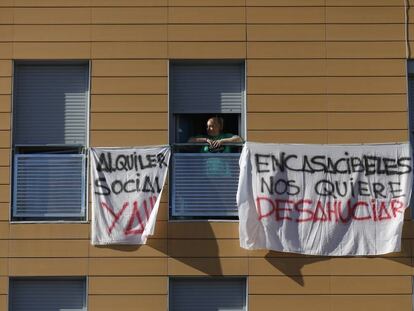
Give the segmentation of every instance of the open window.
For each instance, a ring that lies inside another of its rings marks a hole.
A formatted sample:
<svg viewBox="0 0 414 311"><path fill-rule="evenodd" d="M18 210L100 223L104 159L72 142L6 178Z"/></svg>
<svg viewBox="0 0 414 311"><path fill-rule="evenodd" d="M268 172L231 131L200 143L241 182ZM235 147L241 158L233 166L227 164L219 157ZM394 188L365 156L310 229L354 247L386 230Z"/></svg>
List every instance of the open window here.
<svg viewBox="0 0 414 311"><path fill-rule="evenodd" d="M220 135L224 137L239 136L242 141L245 137L245 66L243 61L175 61L170 63L170 142L173 147L170 200L171 215L173 219L191 218L212 219L216 218L225 219L232 219L237 218L236 196L239 171L238 162L242 142L225 143L225 148L221 148L220 152L213 152L206 142L191 142L190 138L199 137L210 137L206 130L207 121L212 117L219 118L222 126Z"/></svg>
<svg viewBox="0 0 414 311"><path fill-rule="evenodd" d="M16 62L14 69L13 115L13 176L12 219L16 221L86 220L86 157L89 91L89 65L85 62Z"/></svg>

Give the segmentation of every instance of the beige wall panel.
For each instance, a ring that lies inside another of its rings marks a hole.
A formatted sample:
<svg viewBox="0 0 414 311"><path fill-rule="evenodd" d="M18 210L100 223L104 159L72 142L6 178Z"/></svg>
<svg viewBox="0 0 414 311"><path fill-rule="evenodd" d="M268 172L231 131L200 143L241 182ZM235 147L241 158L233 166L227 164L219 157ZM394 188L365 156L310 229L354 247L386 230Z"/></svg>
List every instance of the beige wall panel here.
<svg viewBox="0 0 414 311"><path fill-rule="evenodd" d="M166 295L168 292L168 277L89 277L88 291L89 295L111 295L123 294L134 295L141 294Z"/></svg>
<svg viewBox="0 0 414 311"><path fill-rule="evenodd" d="M95 77L101 76L106 77L121 77L130 76L134 77L141 76L147 77L154 76L167 76L168 62L164 60L94 60L92 63L92 76Z"/></svg>
<svg viewBox="0 0 414 311"><path fill-rule="evenodd" d="M19 257L28 257L32 258L39 257L88 257L88 252L89 240L10 240L10 256L18 258Z"/></svg>
<svg viewBox="0 0 414 311"><path fill-rule="evenodd" d="M230 59L242 59L246 58L246 44L243 42L169 42L168 45L168 57L171 59Z"/></svg>
<svg viewBox="0 0 414 311"><path fill-rule="evenodd" d="M333 275L380 275L411 275L412 271L410 258L378 258L336 258L330 261L330 267Z"/></svg>
<svg viewBox="0 0 414 311"><path fill-rule="evenodd" d="M92 24L161 24L167 22L167 8L146 7L142 7L138 8L128 7L130 8L92 8L91 13L92 20Z"/></svg>
<svg viewBox="0 0 414 311"><path fill-rule="evenodd" d="M285 294L298 295L325 294L330 294L331 292L330 286L331 278L324 276L308 276L304 277L300 276L292 277L280 276L250 276L248 281L249 295L281 295Z"/></svg>
<svg viewBox="0 0 414 311"><path fill-rule="evenodd" d="M89 0L91 6L97 7L101 6L105 7L110 6L114 6L118 7L119 6L150 6L165 6L169 3L168 2L167 0Z"/></svg>
<svg viewBox="0 0 414 311"><path fill-rule="evenodd" d="M0 11L0 24L13 24L13 8L2 8Z"/></svg>
<svg viewBox="0 0 414 311"><path fill-rule="evenodd" d="M249 94L247 97L247 108L248 112L319 112L327 110L326 95L294 95L290 94L282 95L253 95Z"/></svg>
<svg viewBox="0 0 414 311"><path fill-rule="evenodd" d="M327 42L326 45L328 58L405 58L405 47L403 42Z"/></svg>
<svg viewBox="0 0 414 311"><path fill-rule="evenodd" d="M235 275L239 276L248 274L248 258L168 258L168 274L171 276L189 276L212 275Z"/></svg>
<svg viewBox="0 0 414 311"><path fill-rule="evenodd" d="M13 62L10 60L0 60L0 76L10 77L12 74L12 66Z"/></svg>
<svg viewBox="0 0 414 311"><path fill-rule="evenodd" d="M139 94L127 95L121 94L123 95L91 95L91 112L159 112L168 112L168 95Z"/></svg>
<svg viewBox="0 0 414 311"><path fill-rule="evenodd" d="M48 223L50 224L30 224L15 223L10 225L10 239L43 239L47 240L58 239L89 239L89 234L90 224L86 223L82 224L66 224L62 223L56 224Z"/></svg>
<svg viewBox="0 0 414 311"><path fill-rule="evenodd" d="M360 60L356 59L343 59L339 60L331 59L327 60L326 67L326 74L329 76L406 76L406 61L402 59L383 59L379 60L371 59Z"/></svg>
<svg viewBox="0 0 414 311"><path fill-rule="evenodd" d="M7 310L8 306L8 296L4 295L0 295L0 309L5 310Z"/></svg>
<svg viewBox="0 0 414 311"><path fill-rule="evenodd" d="M117 58L121 59L140 58L167 58L167 42L93 42L91 49L91 57L94 59L106 59Z"/></svg>
<svg viewBox="0 0 414 311"><path fill-rule="evenodd" d="M89 248L89 253L90 257L97 257L99 258L108 257L166 257L167 251L167 240L155 239L149 239L146 245L128 245L92 246L92 244Z"/></svg>
<svg viewBox="0 0 414 311"><path fill-rule="evenodd" d="M288 7L295 6L324 6L326 1L322 0L246 0L246 5L249 6L290 6Z"/></svg>
<svg viewBox="0 0 414 311"><path fill-rule="evenodd" d="M88 274L88 259L72 258L9 258L9 275L12 276L79 276L84 276Z"/></svg>
<svg viewBox="0 0 414 311"><path fill-rule="evenodd" d="M91 129L94 130L139 130L167 130L167 124L168 126L167 118L167 114L163 113L95 113L91 115Z"/></svg>
<svg viewBox="0 0 414 311"><path fill-rule="evenodd" d="M353 311L357 311L374 310L378 311L399 310L410 310L412 307L412 295L359 295L345 296L339 295L337 296L331 296L331 303L335 306L335 310L340 311L349 311L351 308Z"/></svg>
<svg viewBox="0 0 414 311"><path fill-rule="evenodd" d="M142 131L137 130L137 131L91 131L90 145L98 147L99 146L120 146L151 145L164 144L168 143L168 135L167 130L160 130Z"/></svg>
<svg viewBox="0 0 414 311"><path fill-rule="evenodd" d="M320 23L325 23L325 9L322 7L247 7L247 23L260 23L258 24L269 23L281 24L290 23L294 24L297 23L305 24Z"/></svg>
<svg viewBox="0 0 414 311"><path fill-rule="evenodd" d="M174 222L170 222L168 226L168 235L170 239L235 239L239 239L238 222Z"/></svg>
<svg viewBox="0 0 414 311"><path fill-rule="evenodd" d="M8 278L6 277L0 277L0 295L7 295L8 293ZM5 308L4 310L6 310Z"/></svg>
<svg viewBox="0 0 414 311"><path fill-rule="evenodd" d="M94 94L167 94L168 81L166 77L128 77L106 78L96 77L92 79L92 86L91 93Z"/></svg>
<svg viewBox="0 0 414 311"><path fill-rule="evenodd" d="M14 6L19 7L52 7L76 7L89 6L90 1L78 0L14 0Z"/></svg>
<svg viewBox="0 0 414 311"><path fill-rule="evenodd" d="M408 130L375 130L371 131L357 130L349 130L347 131L328 131L328 143L336 144L357 143L375 143L398 142L403 142L408 140Z"/></svg>
<svg viewBox="0 0 414 311"><path fill-rule="evenodd" d="M13 26L5 25L0 25L0 42L6 42L13 41Z"/></svg>
<svg viewBox="0 0 414 311"><path fill-rule="evenodd" d="M342 111L346 112L357 111L368 111L372 112L377 111L407 111L407 98L405 94L390 94L372 95L368 94L360 95L348 95L328 95L327 100L329 108L329 111Z"/></svg>
<svg viewBox="0 0 414 311"><path fill-rule="evenodd" d="M247 28L247 40L250 41L325 41L325 29L324 25L249 25Z"/></svg>
<svg viewBox="0 0 414 311"><path fill-rule="evenodd" d="M0 43L0 59L11 59L13 54L13 44L11 43Z"/></svg>
<svg viewBox="0 0 414 311"><path fill-rule="evenodd" d="M331 305L330 296L314 295L296 296L298 295L249 295L249 310L262 310L260 311L274 310L274 306L277 306L278 308L283 310L286 309L293 311L299 310L316 311L328 311L332 310Z"/></svg>
<svg viewBox="0 0 414 311"><path fill-rule="evenodd" d="M286 131L283 130L279 131L248 131L248 140L259 142L270 143L301 143L322 144L327 143L327 131L319 130L311 130L305 131L301 130L293 131Z"/></svg>
<svg viewBox="0 0 414 311"><path fill-rule="evenodd" d="M7 165L7 167L0 167L0 184L10 184L10 169Z"/></svg>
<svg viewBox="0 0 414 311"><path fill-rule="evenodd" d="M5 258L10 256L9 253L9 240L0 240L0 257L4 257Z"/></svg>
<svg viewBox="0 0 414 311"><path fill-rule="evenodd" d="M333 94L373 94L406 93L406 77L332 77L327 79L326 80L326 92Z"/></svg>
<svg viewBox="0 0 414 311"><path fill-rule="evenodd" d="M168 40L171 41L246 41L246 29L245 25L168 25Z"/></svg>
<svg viewBox="0 0 414 311"><path fill-rule="evenodd" d="M91 54L90 52L91 48L90 43L73 43L62 42L58 43L13 43L13 58L18 59L47 59L45 60L54 59L89 59Z"/></svg>
<svg viewBox="0 0 414 311"><path fill-rule="evenodd" d="M5 199L0 197L0 216L0 220L4 221L8 221L9 219L9 214L10 204L8 203L2 203L1 201L5 201Z"/></svg>
<svg viewBox="0 0 414 311"><path fill-rule="evenodd" d="M163 275L167 274L167 258L89 258L89 275L96 276L102 275L107 276L113 275L118 276L130 276Z"/></svg>
<svg viewBox="0 0 414 311"><path fill-rule="evenodd" d="M383 294L387 295L392 294L411 294L412 288L411 276L364 276L362 277L336 276L330 278L330 285L331 293L336 294Z"/></svg>
<svg viewBox="0 0 414 311"><path fill-rule="evenodd" d="M399 7L326 7L326 15L327 23L349 23L354 24L359 23L363 24L372 23L404 23L404 12L403 8Z"/></svg>
<svg viewBox="0 0 414 311"><path fill-rule="evenodd" d="M0 77L0 94L11 94L11 77Z"/></svg>
<svg viewBox="0 0 414 311"><path fill-rule="evenodd" d="M93 25L91 29L91 33L92 41L163 41L167 40L167 25Z"/></svg>
<svg viewBox="0 0 414 311"><path fill-rule="evenodd" d="M309 59L316 58L326 58L326 52L325 43L321 42L248 42L247 47L247 58L266 58L275 59L279 58L288 59L305 58Z"/></svg>
<svg viewBox="0 0 414 311"><path fill-rule="evenodd" d="M0 149L0 165L2 166L6 166L10 165L10 149Z"/></svg>
<svg viewBox="0 0 414 311"><path fill-rule="evenodd" d="M0 112L11 112L11 94L9 95L0 95Z"/></svg>
<svg viewBox="0 0 414 311"><path fill-rule="evenodd" d="M88 310L93 311L112 311L116 309L120 310L129 311L163 311L167 310L168 300L168 295L127 295L129 296L121 295L90 295L89 297Z"/></svg>
<svg viewBox="0 0 414 311"><path fill-rule="evenodd" d="M240 248L240 244L239 239L226 239L220 240L216 239L208 240L198 240L188 239L178 240L168 239L168 245L169 255L172 257L238 257L244 257L248 255L248 252L244 249Z"/></svg>
<svg viewBox="0 0 414 311"><path fill-rule="evenodd" d="M327 6L403 6L404 4L404 0L327 0L326 3Z"/></svg>
<svg viewBox="0 0 414 311"><path fill-rule="evenodd" d="M168 2L170 6L203 6L201 7L210 6L224 6L228 7L233 6L245 6L245 0L169 0L169 2Z"/></svg>
<svg viewBox="0 0 414 311"><path fill-rule="evenodd" d="M326 89L326 77L252 77L248 79L247 88L247 93L252 94L318 94L325 93Z"/></svg>
<svg viewBox="0 0 414 311"><path fill-rule="evenodd" d="M90 8L15 8L14 11L13 20L14 24L43 24L41 25L50 24L89 24L91 20L90 12Z"/></svg>
<svg viewBox="0 0 414 311"><path fill-rule="evenodd" d="M0 185L0 202L6 203L9 202L10 198L10 186L8 185Z"/></svg>
<svg viewBox="0 0 414 311"><path fill-rule="evenodd" d="M404 31L405 32L403 24L372 24L368 25L360 24L354 24L350 25L326 25L326 40L329 41L393 41L397 40L401 41L405 39Z"/></svg>
<svg viewBox="0 0 414 311"><path fill-rule="evenodd" d="M43 41L47 42L58 41L91 41L90 27L85 25L19 25L15 25L13 35L15 42L24 41Z"/></svg>
<svg viewBox="0 0 414 311"><path fill-rule="evenodd" d="M209 23L218 24L233 24L240 23L240 24L245 22L245 7L169 7L168 12L168 22L172 24L205 24Z"/></svg>
<svg viewBox="0 0 414 311"><path fill-rule="evenodd" d="M312 59L314 60L272 60L247 60L247 73L249 81L251 77L258 76L281 76L285 77L294 76L326 76L326 60Z"/></svg>
<svg viewBox="0 0 414 311"><path fill-rule="evenodd" d="M249 130L276 130L278 129L289 130L293 129L298 130L308 130L327 129L328 125L328 117L326 113L250 113L248 116L248 120Z"/></svg>
<svg viewBox="0 0 414 311"><path fill-rule="evenodd" d="M328 125L329 129L347 129L351 130L360 129L407 129L407 117L406 113L397 112L389 113L376 112L374 113L329 113L328 118Z"/></svg>
<svg viewBox="0 0 414 311"><path fill-rule="evenodd" d="M9 275L8 271L8 267L9 259L5 258L0 258L0 275Z"/></svg>
<svg viewBox="0 0 414 311"><path fill-rule="evenodd" d="M0 240L3 239L8 239L9 237L9 223L6 221L0 221Z"/></svg>

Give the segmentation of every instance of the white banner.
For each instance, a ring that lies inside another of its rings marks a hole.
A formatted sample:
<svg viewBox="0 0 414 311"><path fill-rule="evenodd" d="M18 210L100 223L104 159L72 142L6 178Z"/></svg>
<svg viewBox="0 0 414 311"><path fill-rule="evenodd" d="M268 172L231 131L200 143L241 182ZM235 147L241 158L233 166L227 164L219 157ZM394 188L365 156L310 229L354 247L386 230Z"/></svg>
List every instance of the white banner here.
<svg viewBox="0 0 414 311"><path fill-rule="evenodd" d="M400 250L404 212L410 201L412 181L411 149L409 143L366 145L301 145L263 144L246 142L240 160L240 175L237 199L239 210L240 241L241 247L248 249L266 249L278 251L317 255L347 256L360 255L378 255Z"/></svg>
<svg viewBox="0 0 414 311"><path fill-rule="evenodd" d="M91 148L92 208L92 244L96 245L113 244L145 244L148 236L154 233L155 225L163 188L166 178L169 164L170 154L170 146L158 146L154 147L130 148L126 149L118 148Z"/></svg>

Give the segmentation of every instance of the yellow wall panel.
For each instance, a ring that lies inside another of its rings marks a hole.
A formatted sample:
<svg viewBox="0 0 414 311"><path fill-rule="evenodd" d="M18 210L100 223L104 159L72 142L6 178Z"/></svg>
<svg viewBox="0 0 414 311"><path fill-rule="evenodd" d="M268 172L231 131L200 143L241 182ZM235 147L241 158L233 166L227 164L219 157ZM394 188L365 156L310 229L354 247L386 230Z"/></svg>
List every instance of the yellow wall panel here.
<svg viewBox="0 0 414 311"><path fill-rule="evenodd" d="M168 57L171 59L237 59L244 59L246 56L246 44L243 42L170 42L168 45Z"/></svg>
<svg viewBox="0 0 414 311"><path fill-rule="evenodd" d="M10 184L10 171L9 167L0 167L0 184Z"/></svg>
<svg viewBox="0 0 414 311"><path fill-rule="evenodd" d="M53 223L45 224L41 224L15 223L10 225L10 238L15 239L30 239L32 240L37 239L41 240L62 239L71 239L75 240L82 239L89 239L89 234L90 224L86 223L82 224L70 223L51 224Z"/></svg>
<svg viewBox="0 0 414 311"><path fill-rule="evenodd" d="M86 60L90 58L91 52L90 54L91 47L90 43L70 43L66 42L52 43L47 42L41 43L34 42L32 43L25 43L19 42L13 44L13 59L40 59L44 60L63 59L79 59Z"/></svg>
<svg viewBox="0 0 414 311"><path fill-rule="evenodd" d="M282 25L267 24L263 25L248 25L247 30L247 40L250 41L321 41L325 40L325 29L324 25Z"/></svg>
<svg viewBox="0 0 414 311"><path fill-rule="evenodd" d="M296 6L324 6L326 1L322 0L246 0L246 5L249 6L289 6L287 7Z"/></svg>
<svg viewBox="0 0 414 311"><path fill-rule="evenodd" d="M330 282L331 292L334 294L389 294L407 294L411 295L412 287L411 276L341 276L330 277Z"/></svg>
<svg viewBox="0 0 414 311"><path fill-rule="evenodd" d="M0 257L6 258L9 257L9 240L0 240Z"/></svg>
<svg viewBox="0 0 414 311"><path fill-rule="evenodd" d="M99 146L117 146L121 147L124 146L147 145L168 144L168 135L167 130L158 130L142 131L138 130L118 131L111 131L105 130L99 131L91 130L90 145L98 147Z"/></svg>
<svg viewBox="0 0 414 311"><path fill-rule="evenodd" d="M168 25L168 40L171 41L245 41L246 37L246 27L243 25L191 25Z"/></svg>
<svg viewBox="0 0 414 311"><path fill-rule="evenodd" d="M403 42L326 42L326 52L328 58L373 58L371 59L380 58L405 58L405 47Z"/></svg>
<svg viewBox="0 0 414 311"><path fill-rule="evenodd" d="M158 7L148 7L132 8L134 7L124 8L116 7L114 8L92 8L91 13L91 18L92 24L159 24L167 22L167 8Z"/></svg>
<svg viewBox="0 0 414 311"><path fill-rule="evenodd" d="M0 149L0 166L8 166L10 163L10 150L8 149Z"/></svg>
<svg viewBox="0 0 414 311"><path fill-rule="evenodd" d="M256 94L256 95L247 95L247 108L248 112L319 112L326 111L328 107L327 104L327 96L318 94L319 95L300 95L296 94L270 95Z"/></svg>
<svg viewBox="0 0 414 311"><path fill-rule="evenodd" d="M10 185L0 185L0 202L6 203L9 202Z"/></svg>
<svg viewBox="0 0 414 311"><path fill-rule="evenodd" d="M146 245L125 245L103 246L89 246L89 253L91 257L97 257L101 258L106 257L154 257L152 258L161 257L166 257L167 251L167 240L163 239L149 239Z"/></svg>
<svg viewBox="0 0 414 311"><path fill-rule="evenodd" d="M241 275L248 275L248 258L168 258L168 272L170 276L198 276L213 275L217 276L221 275L225 275L229 276L234 275L240 276Z"/></svg>
<svg viewBox="0 0 414 311"><path fill-rule="evenodd" d="M273 23L277 24L294 23L308 24L317 23L324 23L325 19L325 9L322 7L247 7L247 22L252 24L257 23L263 24L264 23Z"/></svg>
<svg viewBox="0 0 414 311"><path fill-rule="evenodd" d="M170 239L222 239L238 239L239 235L237 222L230 222L226 223L218 222L170 222L168 226L168 235ZM188 234L191 232L191 235Z"/></svg>
<svg viewBox="0 0 414 311"><path fill-rule="evenodd" d="M168 2L170 6L203 6L201 7L210 6L214 6L212 7L221 6L229 7L232 6L244 6L245 4L245 0L169 0L169 2Z"/></svg>
<svg viewBox="0 0 414 311"><path fill-rule="evenodd" d="M331 260L330 265L331 270L333 275L410 275L412 269L410 265L410 258L336 258Z"/></svg>
<svg viewBox="0 0 414 311"><path fill-rule="evenodd" d="M317 58L326 58L326 52L325 43L321 42L247 42L247 59L256 58L275 59L279 58L288 59L304 58L308 59Z"/></svg>
<svg viewBox="0 0 414 311"><path fill-rule="evenodd" d="M185 239L175 240L170 238L168 241L168 245L169 255L172 257L222 257L244 257L248 255L248 252L240 247L239 239L221 239L201 240Z"/></svg>
<svg viewBox="0 0 414 311"><path fill-rule="evenodd" d="M12 58L13 52L13 44L11 43L0 43L0 59L6 59L8 60Z"/></svg>
<svg viewBox="0 0 414 311"><path fill-rule="evenodd" d="M257 142L270 143L299 143L306 144L304 143L317 144L324 144L328 142L328 134L326 130L280 130L268 131L270 130L262 131L258 130L253 131L249 130L248 133L248 140Z"/></svg>
<svg viewBox="0 0 414 311"><path fill-rule="evenodd" d="M247 61L247 67L248 83L252 77L257 76L281 76L285 77L294 76L306 76L310 77L325 76L326 74L326 60L313 59L299 60L301 59L293 60L281 60L269 59L263 60L251 59Z"/></svg>
<svg viewBox="0 0 414 311"><path fill-rule="evenodd" d="M355 59L342 59L338 60L334 59L328 59L326 65L326 74L329 76L406 76L406 61L403 59L367 59L363 60Z"/></svg>
<svg viewBox="0 0 414 311"><path fill-rule="evenodd" d="M90 5L96 7L101 7L99 6L108 7L112 6L117 7L127 6L129 7L138 6L136 7L145 6L166 6L167 4L167 0L90 0Z"/></svg>
<svg viewBox="0 0 414 311"><path fill-rule="evenodd" d="M10 240L10 256L15 258L22 257L27 257L31 258L42 257L46 258L57 257L61 258L66 257L88 257L88 250L89 240Z"/></svg>
<svg viewBox="0 0 414 311"><path fill-rule="evenodd" d="M405 40L405 30L403 24L350 24L345 24L343 25L326 25L326 40L331 41L401 41Z"/></svg>
<svg viewBox="0 0 414 311"><path fill-rule="evenodd" d="M9 42L13 40L13 26L9 25L0 25L0 42Z"/></svg>
<svg viewBox="0 0 414 311"><path fill-rule="evenodd" d="M329 295L324 296L322 295L301 295L303 296L295 295L249 295L249 310L255 310L268 311L274 310L275 306L281 309L287 309L291 311L307 310L308 311L332 311L330 297Z"/></svg>
<svg viewBox="0 0 414 311"><path fill-rule="evenodd" d="M330 294L330 282L331 278L322 276L293 276L289 277L285 276L251 276L248 280L249 295L283 295L289 294L293 295Z"/></svg>
<svg viewBox="0 0 414 311"><path fill-rule="evenodd" d="M327 23L394 23L404 23L404 9L401 7L326 7L326 18Z"/></svg>
<svg viewBox="0 0 414 311"><path fill-rule="evenodd" d="M0 77L0 94L11 94L11 78L9 77Z"/></svg>
<svg viewBox="0 0 414 311"><path fill-rule="evenodd" d="M125 77L107 78L96 77L92 79L91 94L166 94L168 90L167 78L163 77Z"/></svg>
<svg viewBox="0 0 414 311"><path fill-rule="evenodd" d="M3 310L7 310L8 306L8 296L4 295L0 295L0 308Z"/></svg>
<svg viewBox="0 0 414 311"><path fill-rule="evenodd" d="M168 65L167 61L161 60L94 60L92 63L92 76L94 77L103 76L101 77L133 76L131 77L143 76L147 77L154 76L167 76L167 71Z"/></svg>
<svg viewBox="0 0 414 311"><path fill-rule="evenodd" d="M8 239L9 237L9 223L6 221L0 221L0 239Z"/></svg>
<svg viewBox="0 0 414 311"><path fill-rule="evenodd" d="M326 3L329 6L403 6L404 4L404 0L327 0Z"/></svg>
<svg viewBox="0 0 414 311"><path fill-rule="evenodd" d="M0 295L7 295L8 293L8 278L6 277L0 277ZM4 310L6 310L5 308Z"/></svg>
<svg viewBox="0 0 414 311"><path fill-rule="evenodd" d="M161 95L147 94L120 94L116 95L91 95L91 112L168 112L168 94Z"/></svg>
<svg viewBox="0 0 414 311"><path fill-rule="evenodd" d="M350 130L336 131L330 130L327 134L328 143L332 144L363 143L382 143L403 142L408 140L408 130Z"/></svg>
<svg viewBox="0 0 414 311"><path fill-rule="evenodd" d="M114 58L119 59L142 58L167 58L167 42L93 42L91 49L91 59L109 59Z"/></svg>
<svg viewBox="0 0 414 311"><path fill-rule="evenodd" d="M0 95L0 112L11 112L11 94L9 95Z"/></svg>
<svg viewBox="0 0 414 311"><path fill-rule="evenodd" d="M13 0L13 3L15 7L50 7L76 7L89 6L90 1L86 2L83 0Z"/></svg>
<svg viewBox="0 0 414 311"><path fill-rule="evenodd" d="M9 259L5 258L0 258L0 276L7 276L8 274L8 267Z"/></svg>
<svg viewBox="0 0 414 311"><path fill-rule="evenodd" d="M372 113L364 113L329 113L328 122L328 127L331 129L347 129L351 130L360 129L406 129L408 124L407 116L406 113L397 112L389 113L378 112Z"/></svg>
<svg viewBox="0 0 414 311"><path fill-rule="evenodd" d="M91 37L92 41L165 41L167 38L167 25L93 25L91 29Z"/></svg>
<svg viewBox="0 0 414 311"><path fill-rule="evenodd" d="M91 117L91 129L94 130L151 130L157 129L160 130L167 130L167 115L164 113L94 113Z"/></svg>
<svg viewBox="0 0 414 311"><path fill-rule="evenodd" d="M168 300L166 295L127 295L129 296L121 295L91 295L89 298L88 310L95 311L112 311L118 308L122 310L129 311L145 311L149 310L154 311L162 311L167 310Z"/></svg>
<svg viewBox="0 0 414 311"><path fill-rule="evenodd" d="M406 93L406 77L332 77L327 79L326 80L326 91L331 94L377 94L391 94Z"/></svg>
<svg viewBox="0 0 414 311"><path fill-rule="evenodd" d="M218 24L228 24L245 23L245 7L170 7L168 11L168 22L172 24L205 24L209 23Z"/></svg>
<svg viewBox="0 0 414 311"><path fill-rule="evenodd" d="M380 111L407 111L407 96L404 94L383 94L379 95L371 94L354 95L348 94L345 95L341 94L336 95L328 95L327 100L329 107L329 111L342 111L346 112L359 111L371 112Z"/></svg>
<svg viewBox="0 0 414 311"><path fill-rule="evenodd" d="M128 276L151 275L155 276L160 275L167 275L167 259L163 258L89 258L89 275L93 276L97 276L101 275L108 276L112 275L117 276Z"/></svg>
<svg viewBox="0 0 414 311"><path fill-rule="evenodd" d="M139 294L166 295L168 292L168 277L162 277L153 276L147 277L143 276L141 277L104 277L89 277L89 286L88 291L90 295L113 295L120 294L127 295Z"/></svg>
<svg viewBox="0 0 414 311"><path fill-rule="evenodd" d="M13 8L2 8L0 11L0 24L12 24L13 22Z"/></svg>
<svg viewBox="0 0 414 311"><path fill-rule="evenodd" d="M41 24L43 25L48 24L89 24L91 20L90 12L90 8L15 8L13 16L13 24Z"/></svg>
<svg viewBox="0 0 414 311"><path fill-rule="evenodd" d="M67 41L90 41L91 39L90 27L86 25L15 25L13 29L13 39L17 42L23 41L35 42L33 41L42 42L49 42L58 41L62 42Z"/></svg>
<svg viewBox="0 0 414 311"><path fill-rule="evenodd" d="M320 94L326 91L326 77L252 77L248 80L247 87L247 92L250 94Z"/></svg>
<svg viewBox="0 0 414 311"><path fill-rule="evenodd" d="M9 77L12 75L12 61L10 60L0 60L0 76Z"/></svg>
<svg viewBox="0 0 414 311"><path fill-rule="evenodd" d="M355 311L376 310L376 311L399 310L410 310L412 307L412 298L411 294L407 295L356 295L344 296L346 295L331 296L332 305L336 306L335 310L342 311L349 310L351 309Z"/></svg>
<svg viewBox="0 0 414 311"><path fill-rule="evenodd" d="M294 129L297 130L308 130L327 129L328 125L328 119L326 113L250 113L248 117L249 126L249 130L290 130Z"/></svg>
<svg viewBox="0 0 414 311"><path fill-rule="evenodd" d="M10 205L9 203L5 203L1 202L2 201L7 201L3 198L0 198L0 216L0 220L4 221L8 221L9 219L9 213Z"/></svg>
<svg viewBox="0 0 414 311"><path fill-rule="evenodd" d="M9 275L12 276L84 276L88 274L88 258L16 258L9 258Z"/></svg>

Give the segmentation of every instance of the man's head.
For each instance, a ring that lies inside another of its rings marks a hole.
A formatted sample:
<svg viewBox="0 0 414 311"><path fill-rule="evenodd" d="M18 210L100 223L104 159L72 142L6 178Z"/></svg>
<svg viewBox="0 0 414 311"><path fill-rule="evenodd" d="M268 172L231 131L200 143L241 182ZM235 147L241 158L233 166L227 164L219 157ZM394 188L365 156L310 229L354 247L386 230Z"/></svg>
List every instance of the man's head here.
<svg viewBox="0 0 414 311"><path fill-rule="evenodd" d="M223 128L223 118L219 117L212 117L208 119L207 124L207 134L210 136L217 136L222 132Z"/></svg>

